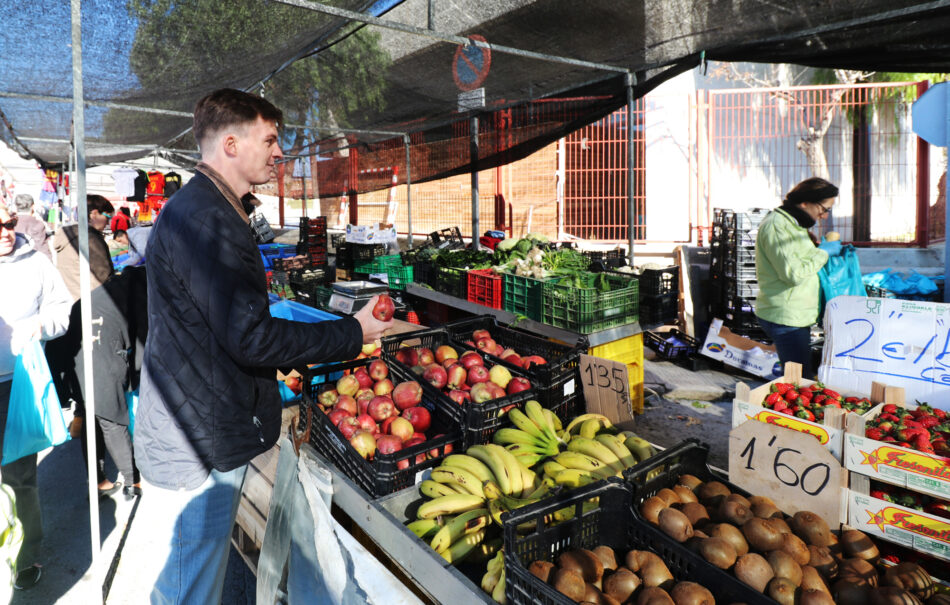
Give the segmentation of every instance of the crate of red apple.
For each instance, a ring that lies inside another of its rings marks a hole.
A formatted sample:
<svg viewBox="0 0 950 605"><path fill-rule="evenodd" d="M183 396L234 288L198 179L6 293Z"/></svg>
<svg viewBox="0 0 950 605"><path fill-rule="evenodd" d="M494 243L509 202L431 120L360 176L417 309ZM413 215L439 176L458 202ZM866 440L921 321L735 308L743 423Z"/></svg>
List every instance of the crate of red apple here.
<svg viewBox="0 0 950 605"><path fill-rule="evenodd" d="M524 373L499 363L492 363L485 352L465 349L452 343L444 327L385 337L382 342L384 360L391 365L420 378L424 389L432 396L455 405L453 415L462 425L464 446L487 443L496 429L506 424L506 411L537 397L532 384Z"/></svg>
<svg viewBox="0 0 950 605"><path fill-rule="evenodd" d="M412 376L372 355L346 363L320 366L300 371L304 376L303 402L313 410L314 426L309 440L314 447L373 497L379 497L413 485L418 472L437 465L440 459L461 445L460 426L449 404L427 394ZM342 376L334 381L321 381L319 378L343 372Z"/></svg>

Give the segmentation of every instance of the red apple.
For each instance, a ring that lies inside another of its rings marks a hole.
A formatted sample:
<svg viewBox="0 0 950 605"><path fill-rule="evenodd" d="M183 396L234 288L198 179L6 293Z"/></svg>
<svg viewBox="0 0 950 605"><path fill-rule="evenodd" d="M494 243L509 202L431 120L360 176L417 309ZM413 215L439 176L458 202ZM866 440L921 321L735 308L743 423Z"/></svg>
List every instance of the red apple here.
<svg viewBox="0 0 950 605"><path fill-rule="evenodd" d="M334 406L334 409L345 409L350 415L355 416L358 411L357 401L350 395L341 395Z"/></svg>
<svg viewBox="0 0 950 605"><path fill-rule="evenodd" d="M359 431L349 439L350 444L352 445L359 455L366 459L371 459L376 451L376 441L372 434L364 431Z"/></svg>
<svg viewBox="0 0 950 605"><path fill-rule="evenodd" d="M493 354L497 345L495 341L489 338L486 338L481 340L476 341L476 348Z"/></svg>
<svg viewBox="0 0 950 605"><path fill-rule="evenodd" d="M430 428L431 421L431 414L427 408L420 406L416 406L407 409L402 412L402 418L410 422L416 433L423 433Z"/></svg>
<svg viewBox="0 0 950 605"><path fill-rule="evenodd" d="M447 370L446 387L453 390L458 389L461 385L466 383L467 373L464 367L459 364L456 364Z"/></svg>
<svg viewBox="0 0 950 605"><path fill-rule="evenodd" d="M405 381L396 386L392 393L393 400L395 404L400 410L404 410L410 407L414 407L420 403L422 398L422 390L421 385L413 381Z"/></svg>
<svg viewBox="0 0 950 605"><path fill-rule="evenodd" d="M513 377L508 384L506 391L509 395L517 393L531 388L531 385L527 378L520 377Z"/></svg>
<svg viewBox="0 0 950 605"><path fill-rule="evenodd" d="M334 389L329 389L321 392L318 396L318 402L322 405L326 407L333 407L335 404L339 396L338 392Z"/></svg>
<svg viewBox="0 0 950 605"><path fill-rule="evenodd" d="M459 360L456 358L446 358L441 364L444 369L448 370L451 366L459 364Z"/></svg>
<svg viewBox="0 0 950 605"><path fill-rule="evenodd" d="M302 385L300 376L287 376L284 381L285 385L295 394L299 395L302 389Z"/></svg>
<svg viewBox="0 0 950 605"><path fill-rule="evenodd" d="M405 458L397 461L397 469L400 470L404 470L409 468L410 464L410 460L409 458Z"/></svg>
<svg viewBox="0 0 950 605"><path fill-rule="evenodd" d="M392 435L380 435L376 441L377 449L380 454L391 454L404 449L403 441L398 436Z"/></svg>
<svg viewBox="0 0 950 605"><path fill-rule="evenodd" d="M375 381L379 381L387 378L389 371L384 361L378 359L371 362L368 369L369 376Z"/></svg>
<svg viewBox="0 0 950 605"><path fill-rule="evenodd" d="M470 393L468 391L460 390L451 390L448 396L451 400L461 405L472 400Z"/></svg>
<svg viewBox="0 0 950 605"><path fill-rule="evenodd" d="M494 351L485 351L487 352L500 357L503 352L504 352L504 348L499 344L495 343Z"/></svg>
<svg viewBox="0 0 950 605"><path fill-rule="evenodd" d="M389 428L392 423L399 416L390 416L380 423L380 433L386 434L390 434Z"/></svg>
<svg viewBox="0 0 950 605"><path fill-rule="evenodd" d="M445 456L449 455L453 450L453 445L450 443L442 447L443 451L440 455L438 448L431 449L428 453L429 458L437 458L444 455ZM437 439L444 436L444 434L438 434L434 436L433 435L433 439Z"/></svg>
<svg viewBox="0 0 950 605"><path fill-rule="evenodd" d="M491 382L486 383L481 383L487 385L490 391L492 396L491 398L494 399L505 397L507 394L505 389Z"/></svg>
<svg viewBox="0 0 950 605"><path fill-rule="evenodd" d="M447 374L444 368L435 364L431 364L426 369L423 375L423 379L425 380L435 387L439 389L443 388L447 383Z"/></svg>
<svg viewBox="0 0 950 605"><path fill-rule="evenodd" d="M362 414L355 418L359 423L361 429L371 433L371 434L375 434L379 432L379 428L376 423L374 419L368 414Z"/></svg>
<svg viewBox="0 0 950 605"><path fill-rule="evenodd" d="M387 418L396 414L395 406L392 400L387 396L377 396L367 405L367 413L377 422L381 422Z"/></svg>
<svg viewBox="0 0 950 605"><path fill-rule="evenodd" d="M344 376L337 381L336 388L339 394L354 395L361 387L358 378L352 374Z"/></svg>
<svg viewBox="0 0 950 605"><path fill-rule="evenodd" d="M522 360L524 369L528 369L534 365L542 365L546 364L546 360L542 357L535 355L531 355L523 358Z"/></svg>
<svg viewBox="0 0 950 605"><path fill-rule="evenodd" d="M472 340L477 343L478 341L486 339L491 339L490 331L482 329L474 331L472 335Z"/></svg>
<svg viewBox="0 0 950 605"><path fill-rule="evenodd" d="M413 359L410 358L411 354L414 354L414 349L409 347L404 347L397 350L395 354L396 360L405 365L410 367L415 364Z"/></svg>
<svg viewBox="0 0 950 605"><path fill-rule="evenodd" d="M402 443L410 438L411 438L414 432L414 428L411 422L405 418L398 417L389 425L389 430L390 434L399 438Z"/></svg>
<svg viewBox="0 0 950 605"><path fill-rule="evenodd" d="M477 353L473 351L465 351L459 359L462 366L467 370L471 369L474 366L484 366L484 359Z"/></svg>
<svg viewBox="0 0 950 605"><path fill-rule="evenodd" d="M389 395L392 391L394 387L392 382L389 378L385 378L378 381L373 387L373 391L376 395L380 396L385 395Z"/></svg>
<svg viewBox="0 0 950 605"><path fill-rule="evenodd" d="M472 400L476 403L481 403L493 399L492 392L489 387L490 382L480 382L473 385L470 394Z"/></svg>
<svg viewBox="0 0 950 605"><path fill-rule="evenodd" d="M467 383L473 386L478 383L483 383L490 380L490 374L488 369L483 366L474 366L468 370Z"/></svg>
<svg viewBox="0 0 950 605"><path fill-rule="evenodd" d="M369 403L376 395L371 389L363 389L356 395L357 411L359 414L366 413L366 409Z"/></svg>
<svg viewBox="0 0 950 605"><path fill-rule="evenodd" d="M456 350L449 345L441 345L436 349L435 354L435 359L437 363L442 364L445 360L450 358L454 359L458 359L458 354Z"/></svg>
<svg viewBox="0 0 950 605"><path fill-rule="evenodd" d="M513 355L517 355L517 353L514 349L510 348L504 348L500 356L503 360L509 356Z"/></svg>
<svg viewBox="0 0 950 605"><path fill-rule="evenodd" d="M415 435L415 434L403 444L404 448L408 448L425 442L426 440L425 435Z"/></svg>
<svg viewBox="0 0 950 605"><path fill-rule="evenodd" d="M373 383L374 379L370 376L365 368L358 368L352 373L358 380L360 389L367 388L372 388Z"/></svg>
<svg viewBox="0 0 950 605"><path fill-rule="evenodd" d="M422 347L417 349L418 354L418 358L417 363L425 367L434 363L435 363L435 357L430 348Z"/></svg>
<svg viewBox="0 0 950 605"><path fill-rule="evenodd" d="M463 342L465 343L464 344L472 348L474 348L476 347L475 342L474 342L471 340L467 340Z"/></svg>
<svg viewBox="0 0 950 605"><path fill-rule="evenodd" d="M344 438L348 440L352 438L354 434L362 428L360 422L354 417L345 417L340 422L337 428L340 430Z"/></svg>
<svg viewBox="0 0 950 605"><path fill-rule="evenodd" d="M345 418L354 416L346 410L342 409L335 409L327 415L328 419L334 426L338 426L341 421Z"/></svg>

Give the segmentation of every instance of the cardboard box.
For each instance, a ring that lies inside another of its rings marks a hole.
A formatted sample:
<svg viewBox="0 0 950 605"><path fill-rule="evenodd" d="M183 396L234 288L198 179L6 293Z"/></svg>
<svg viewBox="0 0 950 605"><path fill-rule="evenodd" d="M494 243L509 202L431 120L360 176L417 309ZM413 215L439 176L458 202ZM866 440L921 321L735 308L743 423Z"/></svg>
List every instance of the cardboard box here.
<svg viewBox="0 0 950 605"><path fill-rule="evenodd" d="M719 360L728 365L739 368L754 375L770 379L782 376L782 370L777 353L774 346L766 345L732 333L729 329L723 326L723 321L717 318L712 320L705 342L701 350L702 355Z"/></svg>
<svg viewBox="0 0 950 605"><path fill-rule="evenodd" d="M848 525L869 534L945 560L950 561L950 521L936 516L865 495L848 489L849 500Z"/></svg>
<svg viewBox="0 0 950 605"><path fill-rule="evenodd" d="M346 228L345 241L349 243L369 244L382 243L390 243L396 241L396 230L394 226L390 225L382 225L377 223L367 226L352 225L348 224Z"/></svg>

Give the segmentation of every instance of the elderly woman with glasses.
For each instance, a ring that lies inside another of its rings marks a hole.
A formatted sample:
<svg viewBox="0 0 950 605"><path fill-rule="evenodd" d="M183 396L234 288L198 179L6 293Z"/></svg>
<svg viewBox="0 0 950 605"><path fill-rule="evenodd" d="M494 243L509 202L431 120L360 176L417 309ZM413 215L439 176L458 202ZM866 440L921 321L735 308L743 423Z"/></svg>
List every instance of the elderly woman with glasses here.
<svg viewBox="0 0 950 605"><path fill-rule="evenodd" d="M25 235L14 232L18 218L0 203L0 283L4 283L4 293L0 298L0 452L5 432L8 407L16 356L33 339L48 340L66 333L72 301L63 280L47 257L33 249L31 242ZM4 463L0 470L3 484L9 485L15 494L17 515L23 526L24 537L16 565L17 574L14 583L15 589L28 589L40 579L41 569L37 562L42 533L37 481L37 454Z"/></svg>
<svg viewBox="0 0 950 605"><path fill-rule="evenodd" d="M828 260L828 254L816 246L808 230L829 213L838 194L838 188L823 178L812 177L801 182L788 192L781 206L768 214L759 227L755 249L756 271L759 289L755 307L755 313L762 328L774 342L782 365L790 361L802 364L806 377L812 377L810 346L810 328L816 322L819 310L819 282L818 273Z"/></svg>

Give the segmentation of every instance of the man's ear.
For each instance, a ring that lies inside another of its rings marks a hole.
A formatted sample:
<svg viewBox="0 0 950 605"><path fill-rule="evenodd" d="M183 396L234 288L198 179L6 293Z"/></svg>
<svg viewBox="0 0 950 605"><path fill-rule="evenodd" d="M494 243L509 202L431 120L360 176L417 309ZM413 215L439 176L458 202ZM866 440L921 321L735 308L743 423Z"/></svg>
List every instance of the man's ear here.
<svg viewBox="0 0 950 605"><path fill-rule="evenodd" d="M221 147L227 156L232 157L237 155L238 140L236 135L232 134L227 134L222 137L221 143Z"/></svg>

